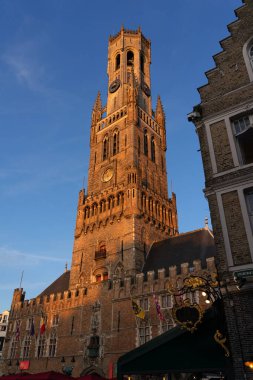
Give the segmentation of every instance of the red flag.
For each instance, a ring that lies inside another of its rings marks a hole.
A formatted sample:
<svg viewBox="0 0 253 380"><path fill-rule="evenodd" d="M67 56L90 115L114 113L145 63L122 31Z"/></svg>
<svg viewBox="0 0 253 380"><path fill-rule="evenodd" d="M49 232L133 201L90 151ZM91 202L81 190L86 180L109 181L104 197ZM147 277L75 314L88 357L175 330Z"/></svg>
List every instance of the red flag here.
<svg viewBox="0 0 253 380"><path fill-rule="evenodd" d="M161 309L157 298L156 295L153 295L154 300L157 313L158 316L161 321L165 321L165 319L161 311Z"/></svg>
<svg viewBox="0 0 253 380"><path fill-rule="evenodd" d="M44 316L42 314L40 324L40 335L43 335L46 329Z"/></svg>

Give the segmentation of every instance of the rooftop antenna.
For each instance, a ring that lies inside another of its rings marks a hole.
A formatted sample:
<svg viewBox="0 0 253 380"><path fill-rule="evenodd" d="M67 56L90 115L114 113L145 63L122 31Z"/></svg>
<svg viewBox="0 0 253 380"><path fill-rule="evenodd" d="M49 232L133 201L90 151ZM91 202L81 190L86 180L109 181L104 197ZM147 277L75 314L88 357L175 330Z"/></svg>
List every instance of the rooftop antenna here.
<svg viewBox="0 0 253 380"><path fill-rule="evenodd" d="M21 274L20 285L19 284L19 289L21 289L23 277L24 271L24 269Z"/></svg>
<svg viewBox="0 0 253 380"><path fill-rule="evenodd" d="M65 266L65 272L69 271L68 270L68 263L66 261Z"/></svg>

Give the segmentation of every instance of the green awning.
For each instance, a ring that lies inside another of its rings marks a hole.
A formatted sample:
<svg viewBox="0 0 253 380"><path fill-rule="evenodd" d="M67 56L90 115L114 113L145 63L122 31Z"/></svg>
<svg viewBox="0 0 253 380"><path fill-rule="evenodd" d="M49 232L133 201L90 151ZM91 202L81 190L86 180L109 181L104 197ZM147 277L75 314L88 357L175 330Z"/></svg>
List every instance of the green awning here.
<svg viewBox="0 0 253 380"><path fill-rule="evenodd" d="M214 372L219 371L226 372L230 365L230 360L225 355L225 349L214 340L214 335L217 329L224 333L222 319L218 316L216 311L210 309L205 314L202 322L194 333L188 332L187 330L176 327L161 335L155 338L143 345L120 357L117 364L118 378L122 378L122 375L141 374L155 374L159 373L188 372L210 371Z"/></svg>

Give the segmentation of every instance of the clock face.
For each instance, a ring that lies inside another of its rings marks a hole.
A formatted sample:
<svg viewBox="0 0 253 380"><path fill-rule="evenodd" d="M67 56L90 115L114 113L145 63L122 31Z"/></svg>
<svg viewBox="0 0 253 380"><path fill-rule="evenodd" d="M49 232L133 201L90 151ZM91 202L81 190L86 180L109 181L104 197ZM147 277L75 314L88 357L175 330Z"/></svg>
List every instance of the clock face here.
<svg viewBox="0 0 253 380"><path fill-rule="evenodd" d="M102 176L102 180L103 182L107 182L112 178L114 173L112 168L107 168L109 169L106 169Z"/></svg>
<svg viewBox="0 0 253 380"><path fill-rule="evenodd" d="M116 92L120 86L120 82L121 83L119 79L114 80L110 85L109 88L109 92L112 93Z"/></svg>
<svg viewBox="0 0 253 380"><path fill-rule="evenodd" d="M149 86L144 82L142 87L145 94L149 97L150 97L151 93Z"/></svg>

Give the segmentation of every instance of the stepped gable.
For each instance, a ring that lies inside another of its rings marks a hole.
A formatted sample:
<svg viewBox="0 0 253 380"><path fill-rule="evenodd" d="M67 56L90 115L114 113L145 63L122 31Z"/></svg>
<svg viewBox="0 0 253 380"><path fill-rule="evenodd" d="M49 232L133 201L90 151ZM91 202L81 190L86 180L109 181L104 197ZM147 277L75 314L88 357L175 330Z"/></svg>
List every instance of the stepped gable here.
<svg viewBox="0 0 253 380"><path fill-rule="evenodd" d="M227 26L229 33L227 37L220 41L220 45L222 50L213 56L215 67L209 70L205 73L208 81L208 83L198 88L202 101L202 106L207 102L213 101L218 97L233 91L239 87L248 85L250 81L243 54L243 47L247 40L252 37L253 9L253 4L252 0L245 0L243 5L239 8L235 10L236 19ZM205 108L203 113L205 116ZM231 98L231 105L233 103Z"/></svg>
<svg viewBox="0 0 253 380"><path fill-rule="evenodd" d="M154 271L163 268L168 268L172 266L177 266L177 272L180 273L180 267L182 263L189 263L189 267L193 266L193 260L201 260L202 268L206 268L206 259L215 256L215 248L213 236L209 230L205 228L201 229L186 233L157 242L153 244L143 268L143 272Z"/></svg>
<svg viewBox="0 0 253 380"><path fill-rule="evenodd" d="M58 278L51 284L41 293L37 296L39 297L49 295L55 293L62 292L68 290L69 288L70 271L68 270L67 270Z"/></svg>

